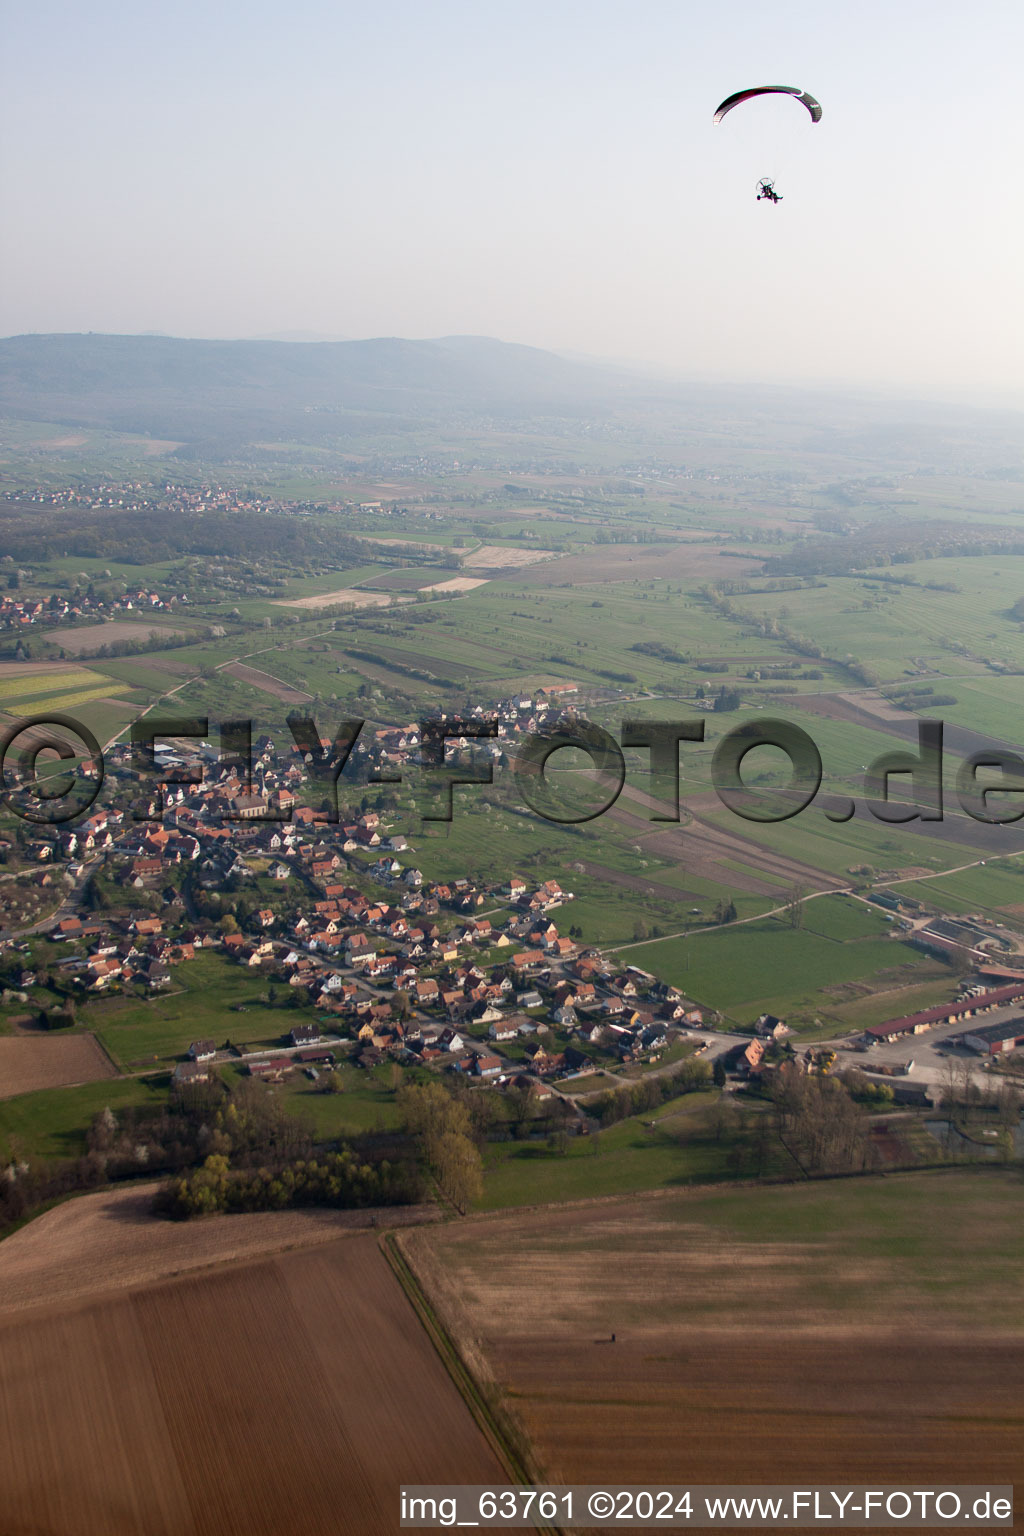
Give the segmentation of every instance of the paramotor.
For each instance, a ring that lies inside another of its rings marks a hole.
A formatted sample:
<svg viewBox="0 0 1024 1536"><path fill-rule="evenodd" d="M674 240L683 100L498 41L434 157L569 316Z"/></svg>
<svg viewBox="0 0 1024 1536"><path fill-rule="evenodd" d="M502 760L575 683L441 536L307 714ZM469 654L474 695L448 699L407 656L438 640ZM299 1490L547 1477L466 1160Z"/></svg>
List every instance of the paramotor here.
<svg viewBox="0 0 1024 1536"><path fill-rule="evenodd" d="M785 94L793 97L806 107L814 124L821 120L822 108L815 98L800 88L774 85L752 88L735 93L724 100L715 112L714 122L719 123L727 113L737 106L755 97L767 94Z"/></svg>

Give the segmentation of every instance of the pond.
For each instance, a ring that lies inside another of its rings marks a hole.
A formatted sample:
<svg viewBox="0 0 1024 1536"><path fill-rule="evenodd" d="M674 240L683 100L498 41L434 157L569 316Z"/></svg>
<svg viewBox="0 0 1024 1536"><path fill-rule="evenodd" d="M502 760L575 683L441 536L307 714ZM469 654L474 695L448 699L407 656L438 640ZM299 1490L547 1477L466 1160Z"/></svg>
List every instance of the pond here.
<svg viewBox="0 0 1024 1536"><path fill-rule="evenodd" d="M947 1119L930 1119L925 1122L925 1128L940 1144L944 1150L958 1156L973 1156L993 1158L1002 1156L995 1136L976 1140L964 1135L960 1129ZM1015 1156L1024 1158L1024 1113L1013 1133ZM990 1141L992 1145L986 1145L984 1141Z"/></svg>

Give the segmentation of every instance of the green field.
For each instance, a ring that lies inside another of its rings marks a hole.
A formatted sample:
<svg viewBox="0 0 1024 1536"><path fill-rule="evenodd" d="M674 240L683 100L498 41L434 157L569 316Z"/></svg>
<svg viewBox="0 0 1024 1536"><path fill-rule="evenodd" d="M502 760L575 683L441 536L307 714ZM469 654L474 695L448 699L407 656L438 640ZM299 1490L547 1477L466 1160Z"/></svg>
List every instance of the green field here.
<svg viewBox="0 0 1024 1536"><path fill-rule="evenodd" d="M394 1130L400 1124L387 1068L368 1070L342 1063L337 1070L343 1084L342 1093L328 1094L302 1073L297 1073L283 1085L267 1089L289 1108L310 1123L317 1139L327 1140L357 1135L379 1129Z"/></svg>
<svg viewBox="0 0 1024 1536"><path fill-rule="evenodd" d="M525 1214L515 1225L492 1227L490 1223L435 1229L440 1250L450 1245L464 1284L473 1287L501 1258L495 1244L521 1242L545 1264L556 1256L585 1258L599 1276L603 1265L629 1265L631 1239L648 1256L655 1248L669 1257L679 1247L696 1253L704 1282L687 1286L684 1316L679 1313L679 1294L663 1284L638 1300L635 1327L654 1328L669 1313L685 1323L731 1329L738 1304L735 1271L745 1273L754 1287L761 1272L770 1273L773 1293L785 1288L786 1305L778 1316L792 1326L810 1315L841 1331L878 1326L880 1285L891 1295L890 1309L912 1333L914 1320L957 1320L957 1330L992 1329L995 1316L1015 1327L1024 1270L1024 1183L1015 1171L981 1168L897 1173L889 1176L750 1188L727 1183L637 1205L635 1230L621 1220L622 1205L580 1211L576 1228L569 1210L563 1228ZM605 1299L599 1291L588 1299L596 1310ZM621 1317L625 1296L616 1296Z"/></svg>
<svg viewBox="0 0 1024 1536"><path fill-rule="evenodd" d="M0 1101L0 1157L6 1151L25 1159L60 1159L81 1156L86 1150L85 1132L94 1116L108 1106L114 1111L131 1106L159 1108L166 1101L168 1084L167 1075L107 1080L73 1087L41 1090Z"/></svg>
<svg viewBox="0 0 1024 1536"><path fill-rule="evenodd" d="M279 1043L295 1024L309 1019L309 1010L284 1006L288 990L278 985L276 1006L266 1004L268 981L216 954L206 953L172 967L170 989L147 999L113 998L93 1001L80 1010L79 1021L95 1032L114 1060L125 1068L172 1061L186 1054L189 1044L197 1038L213 1038L219 1047L228 1038L257 1045Z"/></svg>
<svg viewBox="0 0 1024 1536"><path fill-rule="evenodd" d="M1018 1290L1024 1263L1024 1183L1011 1172L948 1170L764 1191L745 1190L711 1191L700 1195L701 1216L735 1240L753 1248L790 1242L810 1243L827 1265L818 1272L819 1295L849 1318L877 1313L877 1298L863 1276L873 1261L900 1261L902 1285L955 1308L962 1322L984 1320L971 1302L971 1293L1016 1276Z"/></svg>
<svg viewBox="0 0 1024 1536"><path fill-rule="evenodd" d="M690 936L621 948L619 957L667 979L699 1003L719 1010L736 1023L749 1024L760 1012L769 1011L781 1016L811 1010L827 1015L830 999L827 989L869 978L885 977L891 987L936 975L937 965L904 944L888 938L868 936L838 940L806 927L796 930L777 918ZM848 920L844 914L830 920L841 928ZM831 898L809 904L812 910Z"/></svg>
<svg viewBox="0 0 1024 1536"><path fill-rule="evenodd" d="M882 910L865 902L839 896L828 896L804 903L802 925L804 930L826 938L841 941L884 936L892 925L886 922Z"/></svg>
<svg viewBox="0 0 1024 1536"><path fill-rule="evenodd" d="M955 978L948 974L932 981L878 994L869 994L849 1002L835 1005L829 1011L830 1019L837 1022L844 1031L863 1030L897 1017L908 1015L952 1000L955 988Z"/></svg>
<svg viewBox="0 0 1024 1536"><path fill-rule="evenodd" d="M591 1136L571 1138L566 1153L549 1150L544 1142L511 1142L489 1147L485 1159L485 1189L480 1208L487 1209L628 1193L638 1190L724 1179L731 1177L728 1161L729 1141L717 1138L710 1113L717 1094L700 1093L664 1107L676 1113L626 1120Z"/></svg>
<svg viewBox="0 0 1024 1536"><path fill-rule="evenodd" d="M905 894L951 913L982 912L998 915L1016 907L1024 901L1024 857L997 861L991 860L958 873L927 880L901 883L896 889L897 895Z"/></svg>
<svg viewBox="0 0 1024 1536"><path fill-rule="evenodd" d="M55 665L52 671L39 671L34 668L19 675L0 677L0 706L7 707L7 701L21 700L25 698L42 697L93 687L101 680L96 672L84 668Z"/></svg>
<svg viewBox="0 0 1024 1536"><path fill-rule="evenodd" d="M817 713L916 685L954 702L936 711L951 724L1024 746L1024 626L1012 614L1024 591L1019 555L908 560L908 549L857 574L788 578L811 542L842 553L876 521L944 519L957 534L1016 527L1021 486L979 430L976 474L900 469L887 450L847 449L840 429L810 450L802 424L759 417L735 432L711 416L690 422L653 403L607 436L559 418L507 430L500 422L406 429L376 418L312 449L292 434L213 467L183 458L172 469L182 484L236 483L245 493L303 499L279 545L144 563L60 553L12 582L38 598L86 578L186 592L194 642L88 663L55 659L45 672L7 670L0 678L0 706L10 713L68 709L107 741L144 706L176 690L167 711L222 720L245 717L287 744L285 685L326 730L354 713L374 724L402 725L428 713L484 706L558 678L579 683L578 704L617 739L625 718L695 719L708 690L735 690L722 711L703 710L704 741L681 747L682 829L649 820L647 751L629 750L627 788L612 812L573 828L527 812L504 766L490 789L457 788L453 822L424 825L426 798L414 763L393 791L342 780L343 809L379 802L427 879L557 878L576 898L553 915L558 925L676 984L697 1002L744 1026L765 1010L790 1018L800 1035L859 1028L950 996L951 970L898 939L881 909L837 895L805 901L799 927L764 915L799 892L936 871L896 888L944 912L977 912L1013 926L1024 903L1024 860L996 857L956 875L940 872L979 859L974 824L950 814L947 842L858 813L844 825L829 821L818 804L777 825L741 820L712 796L711 759L725 733L771 715L796 721L818 746L825 789L861 797L864 766L900 745L892 731ZM554 1152L532 1142L488 1146L487 1204L496 1205L726 1177L725 1146L711 1131L711 1100L699 1100ZM267 981L215 954L173 967L169 993L83 1001L79 1017L127 1072L172 1064L196 1037L274 1044L310 1012L267 1002ZM5 430L10 473L32 487L77 482L130 463L132 481L161 484L173 467L140 439L90 432L61 458L41 447L64 428L11 422ZM483 543L566 552L572 563L528 566L458 597L352 610L338 620L288 605L384 576L393 590L457 574L454 562ZM343 1066L344 1093L328 1097L301 1074L273 1091L326 1137L395 1125L389 1070L369 1074ZM44 1120L71 1146L94 1101L154 1092L125 1080L0 1105L0 1128L24 1114L32 1136L55 1156ZM744 764L750 782L778 787L788 773L767 749ZM39 626L27 635L33 658L54 657L73 631ZM264 881L244 885L246 900L299 900L299 881L281 893ZM351 535L433 545L407 558L396 545L352 544ZM740 922L708 931L716 905L732 900ZM235 662L270 675L264 687L226 671ZM369 853L355 855L344 877L364 883ZM319 547L302 541L314 523L328 534ZM1016 847L1022 835L1007 827L999 849ZM951 792L958 759L947 752L946 782ZM55 550L106 546L56 539ZM40 965L61 958L39 944ZM485 910L508 915L498 895Z"/></svg>

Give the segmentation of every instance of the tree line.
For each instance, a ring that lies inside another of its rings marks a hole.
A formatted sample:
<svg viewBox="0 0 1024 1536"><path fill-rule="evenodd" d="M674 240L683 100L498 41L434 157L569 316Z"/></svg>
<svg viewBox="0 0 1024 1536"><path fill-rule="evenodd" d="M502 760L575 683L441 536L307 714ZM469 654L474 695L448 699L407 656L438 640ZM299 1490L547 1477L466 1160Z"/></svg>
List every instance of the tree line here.
<svg viewBox="0 0 1024 1536"><path fill-rule="evenodd" d="M164 507L90 509L61 506L51 509L0 501L0 546L16 563L34 566L65 557L117 560L126 564L151 565L184 557L272 559L291 571L309 561L325 561L330 569L363 564L377 552L374 546L339 529L337 518L269 511L175 508L172 517Z"/></svg>
<svg viewBox="0 0 1024 1536"><path fill-rule="evenodd" d="M411 1166L382 1160L375 1165L364 1161L346 1144L335 1151L273 1167L232 1168L229 1157L222 1153L208 1154L201 1167L169 1181L158 1191L153 1208L177 1220L218 1212L249 1212L315 1206L349 1209L415 1203L422 1195L422 1185Z"/></svg>
<svg viewBox="0 0 1024 1536"><path fill-rule="evenodd" d="M671 1072L656 1076L650 1075L625 1088L606 1091L599 1096L590 1111L603 1126L613 1124L623 1119L650 1111L668 1100L709 1087L712 1081L712 1069L707 1062L695 1057L685 1059Z"/></svg>

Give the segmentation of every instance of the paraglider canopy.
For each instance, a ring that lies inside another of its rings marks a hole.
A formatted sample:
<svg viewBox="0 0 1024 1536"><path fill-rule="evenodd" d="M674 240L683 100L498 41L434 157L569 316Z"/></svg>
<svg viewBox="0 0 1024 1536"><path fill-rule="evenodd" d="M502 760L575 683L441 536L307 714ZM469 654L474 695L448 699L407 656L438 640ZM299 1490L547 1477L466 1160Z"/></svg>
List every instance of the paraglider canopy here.
<svg viewBox="0 0 1024 1536"><path fill-rule="evenodd" d="M813 122L818 123L822 114L822 108L815 98L799 88L774 85L751 88L734 94L721 103L714 115L714 122L719 123L725 115L735 107L748 100L761 95L770 94L784 94L794 97L807 108Z"/></svg>

